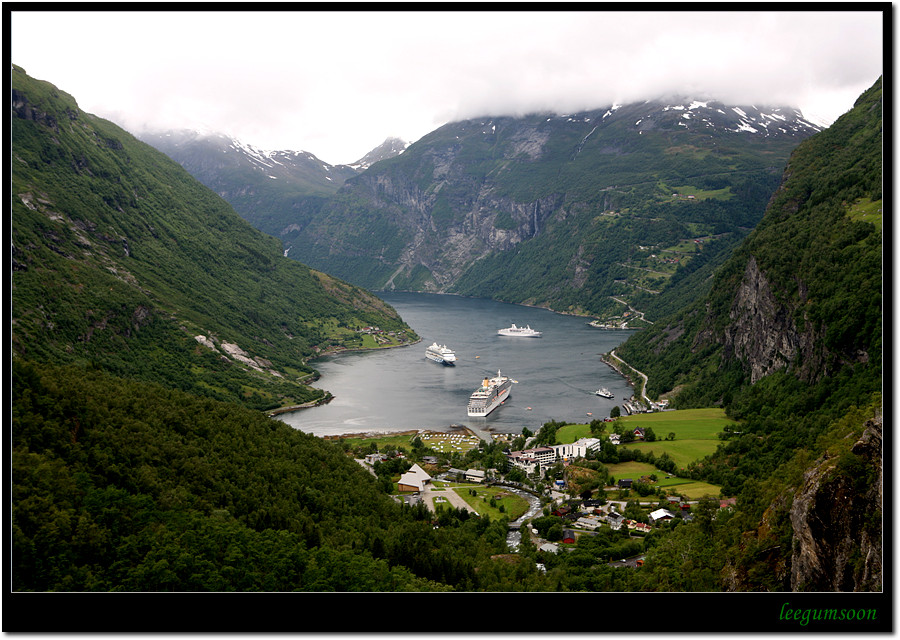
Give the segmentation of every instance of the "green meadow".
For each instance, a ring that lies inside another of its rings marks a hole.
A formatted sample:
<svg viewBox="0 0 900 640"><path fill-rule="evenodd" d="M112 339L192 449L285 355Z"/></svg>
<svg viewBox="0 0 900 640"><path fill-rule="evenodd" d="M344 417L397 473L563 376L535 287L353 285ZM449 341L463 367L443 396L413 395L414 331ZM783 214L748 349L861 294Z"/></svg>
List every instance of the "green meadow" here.
<svg viewBox="0 0 900 640"><path fill-rule="evenodd" d="M493 520L506 516L510 520L515 520L526 512L529 506L528 501L504 488L495 486L489 487L473 485L464 485L453 488L457 494L465 500L479 515L488 516ZM492 498L495 506L489 505ZM499 510L502 504L503 511Z"/></svg>
<svg viewBox="0 0 900 640"><path fill-rule="evenodd" d="M666 474L648 463L633 461L607 465L610 472L616 480L627 478L637 480L643 476L657 475L658 481L652 485L657 486L683 496L688 499L697 499L708 496L715 497L720 496L720 487L707 483L679 477L666 477ZM642 501L649 501L654 498L648 496L647 498L637 498Z"/></svg>
<svg viewBox="0 0 900 640"><path fill-rule="evenodd" d="M719 408L704 408L631 415L620 417L620 421L627 429L632 430L638 427L651 427L657 438L655 442L635 442L619 446L630 447L653 452L658 458L665 451L681 469L686 467L690 462L701 459L714 452L721 442L717 436L727 426L738 426ZM557 432L557 441L562 444L571 443L583 437L591 437L590 428L586 423L561 427ZM607 423L607 434L612 433L613 423ZM665 440L670 433L675 435L673 440Z"/></svg>

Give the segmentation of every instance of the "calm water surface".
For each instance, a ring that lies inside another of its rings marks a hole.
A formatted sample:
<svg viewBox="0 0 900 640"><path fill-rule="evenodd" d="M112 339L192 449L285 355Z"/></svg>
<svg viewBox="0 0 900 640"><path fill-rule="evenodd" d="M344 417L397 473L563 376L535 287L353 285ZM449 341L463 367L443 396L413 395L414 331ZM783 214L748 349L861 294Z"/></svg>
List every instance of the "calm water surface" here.
<svg viewBox="0 0 900 640"><path fill-rule="evenodd" d="M600 356L625 341L632 331L609 331L590 327L586 318L560 315L550 311L487 300L445 295L408 293L379 293L423 339L418 344L386 350L346 353L319 359L311 364L323 374L316 386L329 391L336 397L328 404L277 416L296 429L319 436L420 429L449 430L455 425L465 426L482 435L492 432L521 433L523 426L536 433L546 421L584 422L609 416L611 408L634 393L624 379L600 360ZM512 387L510 399L485 418L468 418L466 410L468 398L486 376L495 376L498 370L519 382ZM455 350L458 360L452 368L426 359L425 348L436 341ZM497 331L514 323L543 332L543 338L498 337ZM615 397L607 400L594 394L601 387L608 387Z"/></svg>

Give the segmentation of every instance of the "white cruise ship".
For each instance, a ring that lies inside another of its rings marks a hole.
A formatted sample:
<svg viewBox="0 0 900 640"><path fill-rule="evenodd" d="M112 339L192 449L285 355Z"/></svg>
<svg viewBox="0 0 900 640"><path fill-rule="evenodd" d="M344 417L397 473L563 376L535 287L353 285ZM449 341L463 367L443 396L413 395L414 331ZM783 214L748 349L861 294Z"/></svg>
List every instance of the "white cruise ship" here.
<svg viewBox="0 0 900 640"><path fill-rule="evenodd" d="M430 360L447 365L452 366L455 364L456 358L454 351L445 345L439 345L435 342L430 346L426 348L426 357Z"/></svg>
<svg viewBox="0 0 900 640"><path fill-rule="evenodd" d="M526 325L524 328L520 327L513 323L509 328L505 328L498 331L498 335L508 336L529 337L542 337L542 332L531 329L530 325Z"/></svg>
<svg viewBox="0 0 900 640"><path fill-rule="evenodd" d="M516 382L506 376L502 376L499 369L495 378L484 378L481 386L471 394L467 409L468 417L482 417L486 416L499 406L509 397L511 385Z"/></svg>
<svg viewBox="0 0 900 640"><path fill-rule="evenodd" d="M612 393L606 388L600 388L596 393L596 395L601 396L605 398L609 398L610 399L614 397Z"/></svg>

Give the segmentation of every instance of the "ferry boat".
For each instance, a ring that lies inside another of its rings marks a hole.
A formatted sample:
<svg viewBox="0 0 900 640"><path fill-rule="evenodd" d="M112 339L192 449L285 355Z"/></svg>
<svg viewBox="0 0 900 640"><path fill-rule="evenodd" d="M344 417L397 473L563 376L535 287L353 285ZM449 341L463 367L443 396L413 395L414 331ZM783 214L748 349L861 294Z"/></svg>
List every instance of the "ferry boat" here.
<svg viewBox="0 0 900 640"><path fill-rule="evenodd" d="M456 357L454 351L445 345L439 345L435 342L426 349L426 357L430 360L450 366L455 365Z"/></svg>
<svg viewBox="0 0 900 640"><path fill-rule="evenodd" d="M507 376L502 376L499 369L495 378L484 378L482 385L471 394L467 408L468 417L485 417L504 402L510 396L510 388L515 381Z"/></svg>
<svg viewBox="0 0 900 640"><path fill-rule="evenodd" d="M614 397L612 393L606 388L600 388L596 393L596 395L601 396L605 398L611 399Z"/></svg>
<svg viewBox="0 0 900 640"><path fill-rule="evenodd" d="M507 336L530 337L542 337L542 332L531 329L530 325L526 325L524 328L520 327L513 323L510 327L502 329L498 331L499 335Z"/></svg>

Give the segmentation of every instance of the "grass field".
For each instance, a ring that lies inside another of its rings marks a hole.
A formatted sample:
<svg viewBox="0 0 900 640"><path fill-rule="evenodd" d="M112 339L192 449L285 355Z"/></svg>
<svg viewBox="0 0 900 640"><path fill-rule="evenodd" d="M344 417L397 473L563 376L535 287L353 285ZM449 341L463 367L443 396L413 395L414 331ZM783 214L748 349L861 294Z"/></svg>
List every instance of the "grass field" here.
<svg viewBox="0 0 900 640"><path fill-rule="evenodd" d="M657 458L665 451L680 469L685 468L692 462L703 458L715 452L720 443L718 440L676 440L674 441L638 442L633 442L622 446L636 449L647 452L652 451Z"/></svg>
<svg viewBox="0 0 900 640"><path fill-rule="evenodd" d="M686 467L689 463L701 459L714 452L721 442L717 437L726 425L738 425L726 416L724 410L716 408L671 411L623 416L620 420L627 429L634 429L638 427L651 427L658 438L655 442L633 442L622 446L651 451L658 457L665 451L680 468ZM557 441L562 444L572 443L583 437L591 437L589 424L575 424L562 427L557 431ZM665 440L669 433L675 434L675 440ZM612 423L607 423L607 434L612 432Z"/></svg>
<svg viewBox="0 0 900 640"><path fill-rule="evenodd" d="M357 437L342 437L340 439L348 443L353 448L363 445L368 445L374 442L380 451L390 448L402 447L408 451L411 447L412 440L415 435L414 431L407 431L399 433L373 436L361 435Z"/></svg>
<svg viewBox="0 0 900 640"><path fill-rule="evenodd" d="M880 230L882 229L882 221L883 201L880 199L874 202L867 198L861 198L854 203L848 210L847 215L854 220L865 222L870 222Z"/></svg>
<svg viewBox="0 0 900 640"><path fill-rule="evenodd" d="M463 485L455 488L456 493L461 497L477 512L483 516L489 516L492 520L504 517L514 520L522 515L527 511L529 504L527 500L502 487L486 487L474 485ZM493 496L497 507L490 507L490 501ZM504 512L499 510L500 505L504 506ZM473 489L477 495L470 495Z"/></svg>
<svg viewBox="0 0 900 640"><path fill-rule="evenodd" d="M690 463L712 454L721 443L717 436L726 425L738 426L735 422L727 417L722 409L696 409L626 416L621 419L628 430L640 427L651 427L658 438L655 442L633 442L623 446L631 447L644 451L651 451L658 457L665 451L681 469ZM675 434L675 440L665 440L669 433Z"/></svg>
<svg viewBox="0 0 900 640"><path fill-rule="evenodd" d="M672 490L689 499L697 499L707 496L716 497L720 496L720 487L708 483L677 477L667 478L665 473L658 470L651 464L641 462L632 461L623 463L606 465L610 472L617 480L627 478L637 480L642 476L648 476L654 474L658 477L658 482L653 485ZM650 500L650 496L639 500Z"/></svg>

